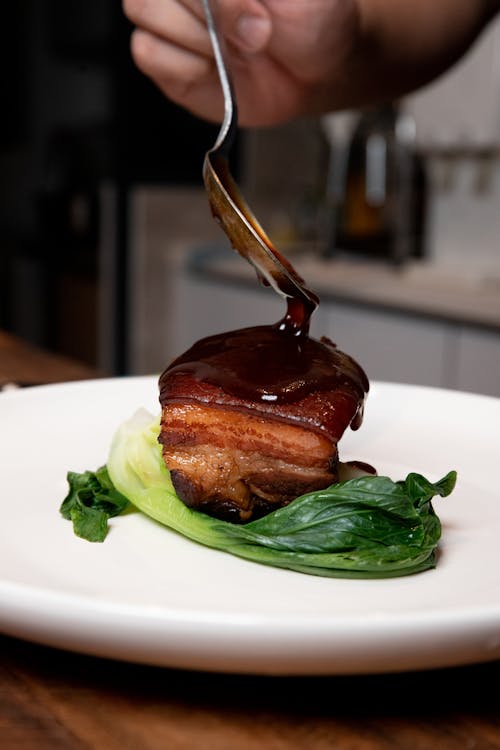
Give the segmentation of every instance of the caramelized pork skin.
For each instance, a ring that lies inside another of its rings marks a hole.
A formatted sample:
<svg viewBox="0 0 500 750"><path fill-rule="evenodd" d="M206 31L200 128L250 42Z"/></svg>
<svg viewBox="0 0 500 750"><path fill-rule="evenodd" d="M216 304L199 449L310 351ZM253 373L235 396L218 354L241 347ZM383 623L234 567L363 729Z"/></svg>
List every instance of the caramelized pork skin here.
<svg viewBox="0 0 500 750"><path fill-rule="evenodd" d="M366 376L357 363L324 338L320 341L283 332L278 326L260 326L209 337L198 342L169 366L159 380L162 415L160 440L164 459L179 497L189 506L227 520L245 522L287 504L301 494L326 487L337 480L337 443L347 427L358 428L362 420L364 400L368 387Z"/></svg>

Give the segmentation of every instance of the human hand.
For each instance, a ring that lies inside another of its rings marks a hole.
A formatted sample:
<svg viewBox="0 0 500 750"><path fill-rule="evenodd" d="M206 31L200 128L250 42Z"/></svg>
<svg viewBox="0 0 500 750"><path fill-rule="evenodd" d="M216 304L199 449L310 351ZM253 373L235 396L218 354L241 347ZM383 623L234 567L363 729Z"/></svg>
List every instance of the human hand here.
<svg viewBox="0 0 500 750"><path fill-rule="evenodd" d="M500 0L391 0L218 0L219 25L226 39L239 110L240 126L274 125L302 115L317 114L338 109L371 105L396 98L423 85L447 69L465 52L500 9ZM132 53L138 67L151 78L168 97L197 115L210 120L221 120L223 111L222 95L205 21L201 0L123 0L125 13L137 27L132 36Z"/></svg>
<svg viewBox="0 0 500 750"><path fill-rule="evenodd" d="M359 23L355 0L217 0L219 26L226 39L228 53L238 104L240 125L245 126L262 126L276 124L300 115L318 113L334 106L336 100L343 101L349 82L345 73L357 39ZM132 55L138 67L154 81L167 97L199 116L214 121L221 120L223 111L222 93L204 17L201 0L123 0L125 13L136 26L131 39Z"/></svg>

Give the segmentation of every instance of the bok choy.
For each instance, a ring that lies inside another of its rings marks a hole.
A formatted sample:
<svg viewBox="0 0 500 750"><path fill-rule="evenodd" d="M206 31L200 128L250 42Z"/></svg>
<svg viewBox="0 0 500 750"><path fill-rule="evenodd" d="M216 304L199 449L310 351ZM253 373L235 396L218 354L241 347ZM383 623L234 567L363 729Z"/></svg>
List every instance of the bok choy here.
<svg viewBox="0 0 500 750"><path fill-rule="evenodd" d="M158 522L194 541L260 563L321 576L359 578L381 578L413 574L435 566L437 546L441 535L441 525L430 501L436 496L447 497L455 486L456 472L452 471L434 484L417 473L410 473L403 481L392 481L389 477L368 475L334 484L326 489L309 493L260 519L239 526L219 520L187 507L177 496L162 458L158 437L160 421L142 410L118 428L112 443L106 467L98 470L120 498L125 498L135 507ZM118 506L103 508L102 490L96 489L97 510L112 515ZM97 486L92 472L86 472L81 483ZM84 537L81 526L77 532Z"/></svg>

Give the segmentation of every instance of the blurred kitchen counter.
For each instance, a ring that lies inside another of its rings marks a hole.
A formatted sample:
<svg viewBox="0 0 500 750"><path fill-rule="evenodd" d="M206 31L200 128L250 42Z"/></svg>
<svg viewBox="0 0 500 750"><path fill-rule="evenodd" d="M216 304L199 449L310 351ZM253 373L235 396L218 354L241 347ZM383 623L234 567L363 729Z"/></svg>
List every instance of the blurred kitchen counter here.
<svg viewBox="0 0 500 750"><path fill-rule="evenodd" d="M468 267L463 269L437 265L427 262L413 261L398 267L382 262L371 262L366 260L324 259L311 254L285 253L306 281L307 285L319 295L322 302L353 303L357 305L433 318L442 321L478 326L500 332L500 266L494 269ZM256 285L255 273L251 267L234 253L230 254L227 250L212 248L193 253L190 263L192 271L220 281Z"/></svg>

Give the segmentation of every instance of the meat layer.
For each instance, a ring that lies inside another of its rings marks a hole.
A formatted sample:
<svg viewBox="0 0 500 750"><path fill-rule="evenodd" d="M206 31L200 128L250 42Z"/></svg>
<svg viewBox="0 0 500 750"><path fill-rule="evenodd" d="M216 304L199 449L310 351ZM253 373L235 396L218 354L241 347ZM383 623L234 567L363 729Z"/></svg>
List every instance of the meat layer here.
<svg viewBox="0 0 500 750"><path fill-rule="evenodd" d="M289 502L303 493L327 486L336 480L337 453L335 444L326 436L305 426L222 407L185 401L165 404L162 410L160 441L165 462L170 471L174 486L179 496L187 505L223 519L244 522L262 515Z"/></svg>

